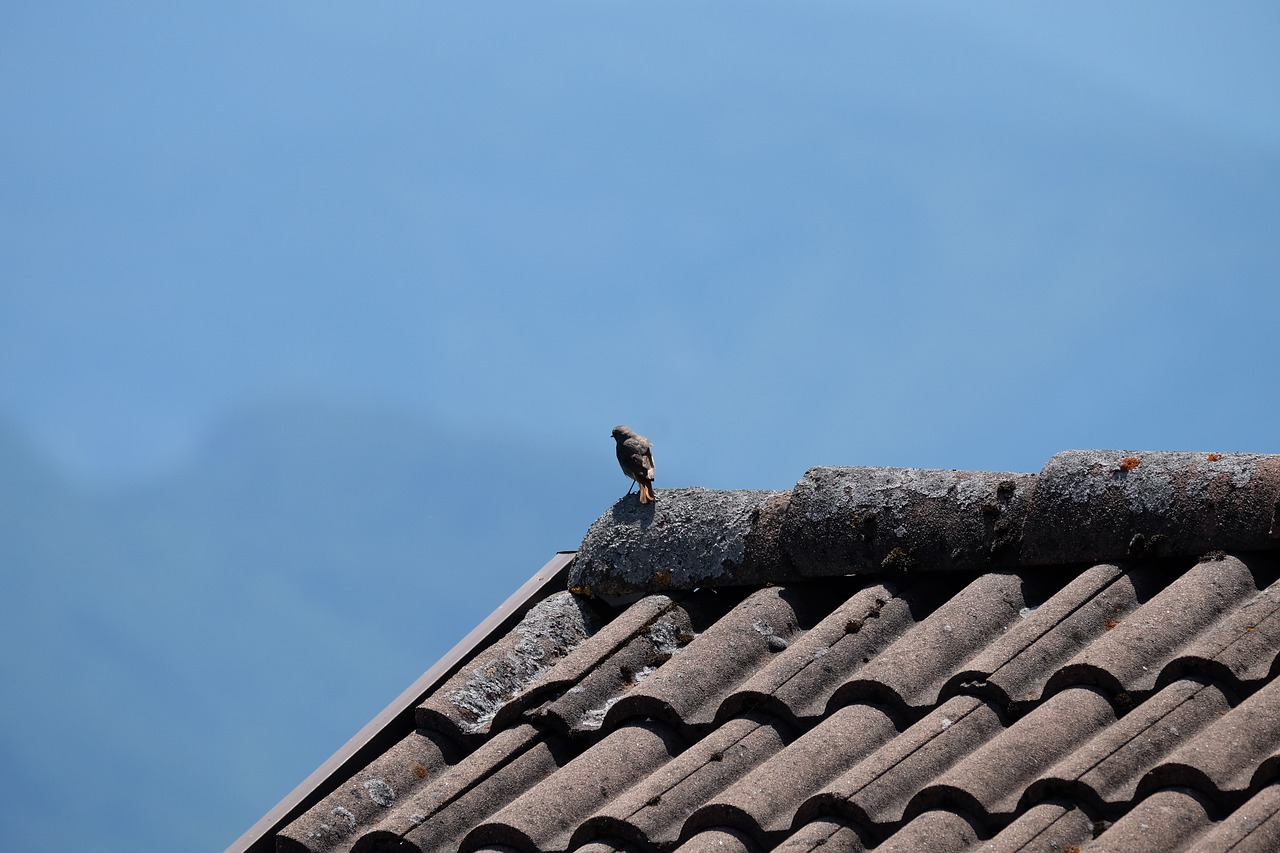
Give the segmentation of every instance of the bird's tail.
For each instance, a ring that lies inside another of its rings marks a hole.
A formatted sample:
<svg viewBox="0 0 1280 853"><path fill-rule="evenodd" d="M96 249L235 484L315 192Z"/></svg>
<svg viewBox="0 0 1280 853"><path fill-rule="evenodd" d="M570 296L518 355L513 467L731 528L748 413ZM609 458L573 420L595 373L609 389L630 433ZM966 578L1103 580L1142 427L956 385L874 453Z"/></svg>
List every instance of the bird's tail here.
<svg viewBox="0 0 1280 853"><path fill-rule="evenodd" d="M651 485L644 483L640 483L640 488L639 499L640 503L644 504L652 502L656 502L656 497Z"/></svg>

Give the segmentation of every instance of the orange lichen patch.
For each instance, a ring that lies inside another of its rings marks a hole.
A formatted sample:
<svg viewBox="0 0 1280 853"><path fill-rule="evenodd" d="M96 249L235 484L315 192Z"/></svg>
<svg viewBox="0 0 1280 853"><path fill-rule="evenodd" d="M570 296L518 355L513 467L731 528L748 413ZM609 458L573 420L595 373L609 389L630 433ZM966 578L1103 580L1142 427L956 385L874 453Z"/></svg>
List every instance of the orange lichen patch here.
<svg viewBox="0 0 1280 853"><path fill-rule="evenodd" d="M667 588L670 584L670 571L660 570L655 572L654 577L655 585L659 588Z"/></svg>
<svg viewBox="0 0 1280 853"><path fill-rule="evenodd" d="M1081 848L1077 845L1069 845L1063 848L1063 853L1081 853Z"/></svg>
<svg viewBox="0 0 1280 853"><path fill-rule="evenodd" d="M1244 629L1246 633L1251 633L1255 630L1255 626L1248 626Z"/></svg>
<svg viewBox="0 0 1280 853"><path fill-rule="evenodd" d="M592 588L590 584L583 584L572 587L569 591L573 594L590 597L592 594Z"/></svg>
<svg viewBox="0 0 1280 853"><path fill-rule="evenodd" d="M428 775L428 771L426 767L419 763L415 763L412 768L413 772L418 779L425 779Z"/></svg>
<svg viewBox="0 0 1280 853"><path fill-rule="evenodd" d="M1134 470L1141 464L1141 459L1137 457L1127 457L1120 462L1119 465L1120 469L1127 472Z"/></svg>
<svg viewBox="0 0 1280 853"><path fill-rule="evenodd" d="M1209 462L1214 462L1218 461L1222 459L1222 454L1218 453L1209 453L1207 457Z"/></svg>
<svg viewBox="0 0 1280 853"><path fill-rule="evenodd" d="M1104 630L1109 631L1113 629L1120 624L1120 620L1113 618L1108 618L1104 625Z"/></svg>

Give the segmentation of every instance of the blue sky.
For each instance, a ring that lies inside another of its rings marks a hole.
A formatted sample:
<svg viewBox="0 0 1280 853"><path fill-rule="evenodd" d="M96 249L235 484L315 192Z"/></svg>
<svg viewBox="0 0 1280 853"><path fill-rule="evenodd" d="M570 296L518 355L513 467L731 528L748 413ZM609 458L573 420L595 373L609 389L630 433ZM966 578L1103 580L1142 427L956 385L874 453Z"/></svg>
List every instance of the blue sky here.
<svg viewBox="0 0 1280 853"><path fill-rule="evenodd" d="M1080 3L1054 9L1015 3L279 3L30 4L5 10L0 31L0 454L12 467L0 544L9 595L3 676L30 699L6 710L0 745L13 787L0 810L0 847L29 843L59 820L63 840L109 849L225 847L552 554L570 548L626 485L613 465L609 428L625 421L654 439L660 485L787 489L813 464L850 464L1035 471L1058 449L1089 447L1277 452L1276 330L1280 314L1280 12L1268 3ZM59 772L69 766L94 768L75 783Z"/></svg>

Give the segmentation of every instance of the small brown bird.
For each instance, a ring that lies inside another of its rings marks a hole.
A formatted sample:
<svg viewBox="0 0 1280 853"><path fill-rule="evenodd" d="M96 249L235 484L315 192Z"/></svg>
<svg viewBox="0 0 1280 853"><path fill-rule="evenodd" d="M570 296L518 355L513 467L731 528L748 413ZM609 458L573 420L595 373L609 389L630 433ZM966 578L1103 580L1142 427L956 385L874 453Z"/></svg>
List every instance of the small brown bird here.
<svg viewBox="0 0 1280 853"><path fill-rule="evenodd" d="M637 434L627 426L619 425L614 428L611 433L617 444L616 451L617 458L624 473L639 486L639 499L642 504L655 502L656 498L652 485L655 469L652 453L652 444L648 439Z"/></svg>

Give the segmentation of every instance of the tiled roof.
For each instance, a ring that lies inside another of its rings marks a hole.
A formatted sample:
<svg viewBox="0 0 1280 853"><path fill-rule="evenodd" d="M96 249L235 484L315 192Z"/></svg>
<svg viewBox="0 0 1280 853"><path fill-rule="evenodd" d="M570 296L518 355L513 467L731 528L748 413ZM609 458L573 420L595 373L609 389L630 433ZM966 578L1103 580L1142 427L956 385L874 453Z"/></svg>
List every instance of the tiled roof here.
<svg viewBox="0 0 1280 853"><path fill-rule="evenodd" d="M1092 453L1056 456L1040 475L815 468L790 493L660 490L656 509L625 498L593 525L571 571L572 592L543 587L512 629L484 642L419 704L398 741L361 769L331 775L328 794L274 834L277 849L293 851L796 851L1280 851L1280 530L1280 456Z"/></svg>

